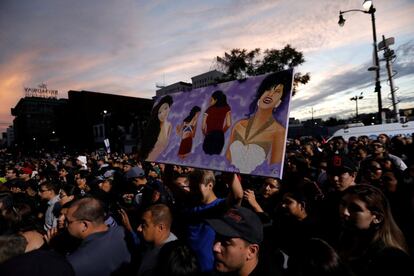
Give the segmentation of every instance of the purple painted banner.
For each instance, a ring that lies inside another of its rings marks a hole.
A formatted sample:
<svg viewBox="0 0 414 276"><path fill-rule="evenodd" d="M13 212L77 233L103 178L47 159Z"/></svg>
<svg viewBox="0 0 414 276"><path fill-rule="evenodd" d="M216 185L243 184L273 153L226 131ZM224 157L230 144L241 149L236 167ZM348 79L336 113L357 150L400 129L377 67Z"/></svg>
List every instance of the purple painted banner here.
<svg viewBox="0 0 414 276"><path fill-rule="evenodd" d="M288 123L289 108L293 78L293 70L285 70L277 73L273 73L196 89L186 92L180 92L161 97L155 102L141 148L141 157L148 161L180 165L200 168L282 178L282 174Z"/></svg>

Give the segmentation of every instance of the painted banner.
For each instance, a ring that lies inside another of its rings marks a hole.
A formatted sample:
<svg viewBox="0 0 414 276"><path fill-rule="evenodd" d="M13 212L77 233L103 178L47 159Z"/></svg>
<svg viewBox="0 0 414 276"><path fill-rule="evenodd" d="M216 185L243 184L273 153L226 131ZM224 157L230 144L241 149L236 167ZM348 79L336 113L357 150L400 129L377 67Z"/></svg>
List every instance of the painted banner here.
<svg viewBox="0 0 414 276"><path fill-rule="evenodd" d="M242 80L233 81L196 89L186 92L180 92L164 96L157 99L152 110L150 119L141 146L140 157L148 161L180 165L199 168L281 178L282 174L288 124L288 118L293 78L293 69L280 72L257 76Z"/></svg>

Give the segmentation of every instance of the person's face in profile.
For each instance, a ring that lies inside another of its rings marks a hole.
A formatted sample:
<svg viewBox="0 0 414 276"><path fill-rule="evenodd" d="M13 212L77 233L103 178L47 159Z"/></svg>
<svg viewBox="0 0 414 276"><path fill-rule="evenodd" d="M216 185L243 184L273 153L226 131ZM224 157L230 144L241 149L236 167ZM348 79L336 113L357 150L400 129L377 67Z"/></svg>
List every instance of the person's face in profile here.
<svg viewBox="0 0 414 276"><path fill-rule="evenodd" d="M215 259L215 269L218 271L223 273L240 271L244 266L249 254L249 244L240 238L234 238L224 237L218 234L217 235L213 247L213 251Z"/></svg>
<svg viewBox="0 0 414 276"><path fill-rule="evenodd" d="M388 140L387 136L382 134L381 133L378 137L378 139L381 143L386 144Z"/></svg>
<svg viewBox="0 0 414 276"><path fill-rule="evenodd" d="M156 226L153 222L152 217L152 213L151 211L148 211L144 212L141 218L141 222L138 227L137 231L142 234L143 239L147 242L154 242L155 238L155 234L157 230Z"/></svg>
<svg viewBox="0 0 414 276"><path fill-rule="evenodd" d="M167 118L170 110L170 105L169 107L168 103L163 103L160 107L158 113L158 120L159 118L160 122L164 122Z"/></svg>
<svg viewBox="0 0 414 276"><path fill-rule="evenodd" d="M62 208L60 212L60 214L58 218L58 228L61 229L65 228L66 227L65 220L68 209L69 208Z"/></svg>
<svg viewBox="0 0 414 276"><path fill-rule="evenodd" d="M356 155L357 159L360 161L361 161L367 157L368 155L367 151L363 149L358 149Z"/></svg>
<svg viewBox="0 0 414 276"><path fill-rule="evenodd" d="M365 230L370 228L371 225L379 223L379 218L372 212L368 209L366 203L358 198L358 197L354 195L346 194L342 199L340 204L339 213L345 227L353 229Z"/></svg>
<svg viewBox="0 0 414 276"><path fill-rule="evenodd" d="M76 207L69 207L67 211L64 219L65 225L67 228L69 233L73 236L77 238L82 238L82 234L85 230L84 223L83 225L82 220L75 218L73 215L76 210Z"/></svg>
<svg viewBox="0 0 414 276"><path fill-rule="evenodd" d="M68 171L67 173L66 169L63 168L59 170L59 175L60 177L64 177L68 175Z"/></svg>
<svg viewBox="0 0 414 276"><path fill-rule="evenodd" d="M112 188L112 184L107 180L103 181L103 182L99 184L99 188L105 192L109 193L110 192Z"/></svg>
<svg viewBox="0 0 414 276"><path fill-rule="evenodd" d="M289 196L284 196L282 202L282 207L287 215L298 218L302 217L302 213L304 212L304 207L300 202L293 198Z"/></svg>
<svg viewBox="0 0 414 276"><path fill-rule="evenodd" d="M381 154L385 152L384 147L381 143L373 143L372 146L374 154Z"/></svg>
<svg viewBox="0 0 414 276"><path fill-rule="evenodd" d="M190 192L190 190L189 181L187 177L178 177L175 182L175 185L179 188L186 192Z"/></svg>
<svg viewBox="0 0 414 276"><path fill-rule="evenodd" d="M333 181L334 179L334 189L338 191L343 191L350 186L354 185L355 177L354 173L352 173L344 171L339 174L334 176Z"/></svg>
<svg viewBox="0 0 414 276"><path fill-rule="evenodd" d="M259 108L266 109L272 109L280 103L281 98L283 94L283 86L284 85L280 84L278 85L273 87L265 91L260 98L258 104Z"/></svg>
<svg viewBox="0 0 414 276"><path fill-rule="evenodd" d="M215 98L211 97L210 100L210 106L213 106L217 101Z"/></svg>
<svg viewBox="0 0 414 276"><path fill-rule="evenodd" d="M364 176L369 180L377 180L381 178L382 176L383 171L381 166L378 162L374 161L372 162L370 162L366 169L365 167Z"/></svg>

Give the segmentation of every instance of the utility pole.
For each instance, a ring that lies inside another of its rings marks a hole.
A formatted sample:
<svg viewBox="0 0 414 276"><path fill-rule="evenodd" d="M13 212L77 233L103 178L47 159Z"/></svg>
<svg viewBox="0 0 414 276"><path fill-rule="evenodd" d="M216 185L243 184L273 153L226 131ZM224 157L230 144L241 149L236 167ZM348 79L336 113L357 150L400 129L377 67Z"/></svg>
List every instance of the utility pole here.
<svg viewBox="0 0 414 276"><path fill-rule="evenodd" d="M358 100L363 99L363 95L362 97L363 92L361 92L359 96L355 95L354 97L350 98L351 101L355 101L356 105L356 119L358 119Z"/></svg>
<svg viewBox="0 0 414 276"><path fill-rule="evenodd" d="M393 76L395 75L395 74L392 69L392 62L391 62L396 56L394 51L389 48L389 46L394 44L395 41L393 37L392 37L385 39L385 36L383 35L383 39L378 45L379 50L384 50L384 58L386 62L386 66L388 75L388 79L390 87L390 90L393 108L393 118L399 123L400 119L398 107L398 100L396 99L395 92L399 89L394 86Z"/></svg>
<svg viewBox="0 0 414 276"><path fill-rule="evenodd" d="M312 106L311 110L312 118L312 122L314 119L314 110Z"/></svg>
<svg viewBox="0 0 414 276"><path fill-rule="evenodd" d="M378 110L377 121L381 124L383 123L382 114L382 101L381 90L380 71L380 67L378 53L377 39L375 19L375 14L376 10L373 4L373 0L365 0L362 5L364 10L357 9L353 9L339 12L339 19L338 23L341 27L345 25L345 20L343 14L350 12L362 12L371 15L371 19L373 36L373 46L374 62L374 66L368 68L368 71L375 71L375 90L373 90L377 93L378 103Z"/></svg>

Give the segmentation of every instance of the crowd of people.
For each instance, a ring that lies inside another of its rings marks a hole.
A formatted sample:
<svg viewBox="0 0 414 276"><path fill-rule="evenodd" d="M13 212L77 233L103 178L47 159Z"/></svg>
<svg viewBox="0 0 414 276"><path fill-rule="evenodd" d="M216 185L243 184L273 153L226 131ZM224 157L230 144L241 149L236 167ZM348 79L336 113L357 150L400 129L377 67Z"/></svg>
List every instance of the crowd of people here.
<svg viewBox="0 0 414 276"><path fill-rule="evenodd" d="M290 140L286 149L283 179L204 170L167 164L158 164L141 161L137 155L84 153L80 154L52 153L39 152L35 157L0 152L0 275L290 275L414 275L411 256L414 251L414 146L410 137L389 137L383 134L374 140L364 136L351 138L347 142L340 136L325 142L312 137Z"/></svg>

